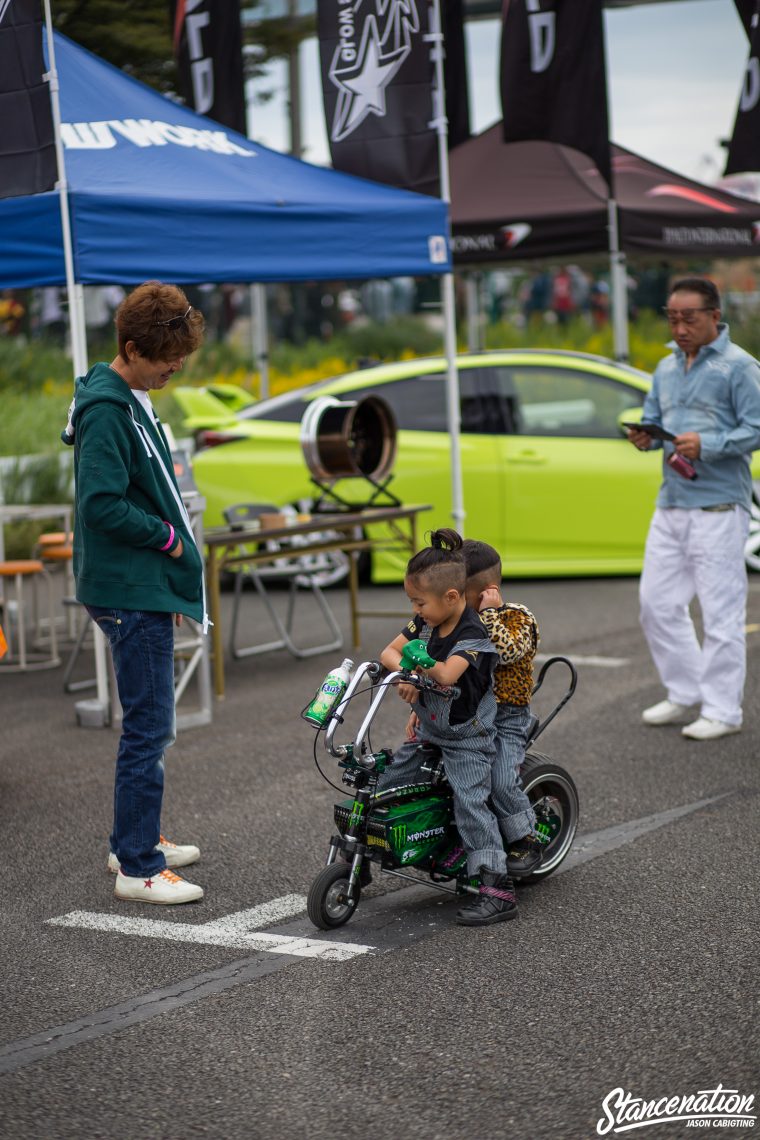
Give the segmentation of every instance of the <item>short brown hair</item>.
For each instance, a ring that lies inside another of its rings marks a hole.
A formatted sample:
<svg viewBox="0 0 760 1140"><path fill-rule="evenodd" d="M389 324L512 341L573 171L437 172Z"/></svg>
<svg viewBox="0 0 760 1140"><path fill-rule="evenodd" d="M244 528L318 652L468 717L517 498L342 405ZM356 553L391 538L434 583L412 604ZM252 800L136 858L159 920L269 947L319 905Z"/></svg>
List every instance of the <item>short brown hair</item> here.
<svg viewBox="0 0 760 1140"><path fill-rule="evenodd" d="M117 308L114 319L117 333L119 354L125 358L127 341L133 341L140 355L151 361L172 360L179 356L187 356L199 347L203 339L204 321L201 313L193 308L175 329L161 323L184 315L190 306L187 297L179 287L150 280L135 288Z"/></svg>

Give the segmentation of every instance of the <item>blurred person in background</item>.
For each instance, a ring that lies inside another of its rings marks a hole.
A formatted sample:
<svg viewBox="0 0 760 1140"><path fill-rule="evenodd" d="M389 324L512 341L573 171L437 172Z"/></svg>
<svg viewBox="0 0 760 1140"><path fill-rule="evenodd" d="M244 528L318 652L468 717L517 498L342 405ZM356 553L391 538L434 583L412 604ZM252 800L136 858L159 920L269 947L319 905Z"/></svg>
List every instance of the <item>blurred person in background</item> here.
<svg viewBox="0 0 760 1140"><path fill-rule="evenodd" d="M747 579L744 551L752 502L751 453L760 446L760 364L730 340L728 326L721 321L720 295L712 280L685 278L674 282L664 311L672 333L671 354L658 364L642 413L642 422L653 430L628 429L628 438L640 450L664 448L663 478L647 540L640 589L641 623L656 667L668 696L642 713L643 722L656 726L683 723L696 705L701 714L682 729L682 735L693 740L713 740L740 731L746 664L745 634ZM696 595L702 611L703 640L700 644L688 608ZM671 439L657 439L657 428L670 433Z"/></svg>

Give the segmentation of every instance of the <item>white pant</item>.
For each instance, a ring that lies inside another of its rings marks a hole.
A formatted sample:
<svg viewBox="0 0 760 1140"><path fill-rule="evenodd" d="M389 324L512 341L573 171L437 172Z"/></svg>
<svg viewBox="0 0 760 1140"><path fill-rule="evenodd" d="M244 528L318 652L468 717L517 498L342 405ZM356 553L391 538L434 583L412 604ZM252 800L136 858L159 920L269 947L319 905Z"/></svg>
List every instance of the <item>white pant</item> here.
<svg viewBox="0 0 760 1140"><path fill-rule="evenodd" d="M670 701L684 705L701 704L701 716L738 726L742 721L742 699L746 668L745 630L747 585L744 549L750 515L737 505L732 511L716 512L693 509L657 509L650 525L640 586L640 619L653 659ZM701 648L688 608L695 595L700 602L704 635Z"/></svg>

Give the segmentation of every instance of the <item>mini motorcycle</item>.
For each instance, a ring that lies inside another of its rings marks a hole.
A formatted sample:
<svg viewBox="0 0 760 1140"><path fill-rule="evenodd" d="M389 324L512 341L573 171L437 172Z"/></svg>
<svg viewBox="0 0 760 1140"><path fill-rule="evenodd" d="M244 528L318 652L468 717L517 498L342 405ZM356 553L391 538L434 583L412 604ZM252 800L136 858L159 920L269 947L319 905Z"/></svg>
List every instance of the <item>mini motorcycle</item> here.
<svg viewBox="0 0 760 1140"><path fill-rule="evenodd" d="M402 658L400 670L388 674L378 660L360 663L339 704L318 731L324 733L324 747L342 770L342 783L353 789L353 797L334 805L335 832L331 838L325 867L316 876L307 895L308 918L323 931L344 925L357 909L371 869L454 894L478 894L478 883L468 875L466 855L455 824L452 792L445 775L441 753L437 746L421 743L420 781L412 785L376 791L380 776L393 761L392 751L385 747L373 752L369 743L370 728L384 699L395 685L405 683L455 696L459 693L454 685L445 691L430 678L414 671L415 665L426 664L412 653ZM535 750L532 745L574 693L578 674L569 658L555 656L544 662L532 693L538 693L549 669L563 663L570 671L570 683L564 695L543 720L534 717L524 763L520 770L521 783L535 812L537 831L543 845L543 863L519 882L534 883L549 876L561 865L572 845L578 824L579 810L577 790L569 773L546 755ZM335 739L351 701L361 693L370 691L369 708L352 743L338 744Z"/></svg>

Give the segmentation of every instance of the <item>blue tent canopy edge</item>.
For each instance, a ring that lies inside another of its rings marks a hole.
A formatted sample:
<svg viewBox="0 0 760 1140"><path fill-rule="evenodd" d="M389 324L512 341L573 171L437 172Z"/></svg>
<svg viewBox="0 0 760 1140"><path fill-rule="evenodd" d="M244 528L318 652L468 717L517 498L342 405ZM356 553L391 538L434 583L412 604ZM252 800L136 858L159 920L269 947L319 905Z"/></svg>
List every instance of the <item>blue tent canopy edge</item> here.
<svg viewBox="0 0 760 1140"><path fill-rule="evenodd" d="M439 199L376 184L273 152L162 96L56 32L55 43L76 280L82 284L135 284L152 277L181 283L328 280L440 274L450 270L448 205ZM0 200L0 286L18 288L66 283L59 195L53 192Z"/></svg>

